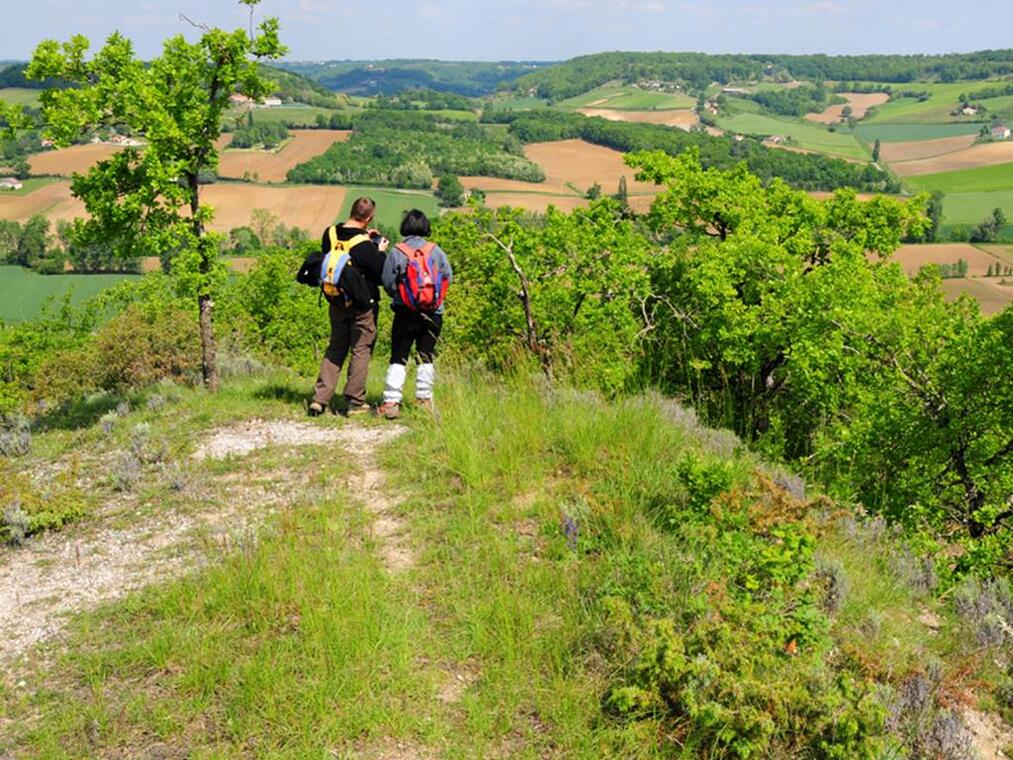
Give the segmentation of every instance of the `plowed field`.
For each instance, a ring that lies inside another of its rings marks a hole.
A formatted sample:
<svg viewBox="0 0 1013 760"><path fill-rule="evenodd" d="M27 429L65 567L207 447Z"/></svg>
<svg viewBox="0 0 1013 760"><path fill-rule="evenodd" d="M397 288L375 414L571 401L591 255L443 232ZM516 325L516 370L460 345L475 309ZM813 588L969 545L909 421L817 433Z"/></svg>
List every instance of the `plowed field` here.
<svg viewBox="0 0 1013 760"><path fill-rule="evenodd" d="M69 177L76 173L83 173L89 170L96 163L113 155L122 149L117 146L102 144L86 144L40 153L29 158L29 164L33 174L64 176Z"/></svg>
<svg viewBox="0 0 1013 760"><path fill-rule="evenodd" d="M840 93L847 100L852 109L852 116L856 119L860 119L865 116L869 108L884 104L890 99L886 93ZM805 119L809 121L821 123L835 123L844 119L843 110L846 104L831 105L819 114L806 114Z"/></svg>
<svg viewBox="0 0 1013 760"><path fill-rule="evenodd" d="M913 274L926 264L955 264L961 259L968 262L968 276L973 277L982 277L987 274L989 267L997 263L1005 264L1000 258L969 244L963 243L904 245L893 254L893 259L899 263L906 273Z"/></svg>
<svg viewBox="0 0 1013 760"><path fill-rule="evenodd" d="M266 182L284 182L290 169L323 153L334 143L348 140L352 132L345 130L290 130L291 139L278 151L248 150L222 150L220 157L219 175L226 178L242 179L247 175ZM224 148L231 140L231 135L224 135L219 145Z"/></svg>
<svg viewBox="0 0 1013 760"><path fill-rule="evenodd" d="M880 156L883 161L890 163L919 160L942 156L967 148L973 145L978 135L962 135L958 136L936 139L905 142L882 142Z"/></svg>
<svg viewBox="0 0 1013 760"><path fill-rule="evenodd" d="M915 176L971 169L1013 162L1013 140L1004 142L986 143L976 145L935 157L892 164L892 168L901 176Z"/></svg>
<svg viewBox="0 0 1013 760"><path fill-rule="evenodd" d="M578 111L588 117L601 117L611 121L638 122L682 128L687 131L699 122L696 113L690 109L646 111L622 111L603 108L583 108Z"/></svg>

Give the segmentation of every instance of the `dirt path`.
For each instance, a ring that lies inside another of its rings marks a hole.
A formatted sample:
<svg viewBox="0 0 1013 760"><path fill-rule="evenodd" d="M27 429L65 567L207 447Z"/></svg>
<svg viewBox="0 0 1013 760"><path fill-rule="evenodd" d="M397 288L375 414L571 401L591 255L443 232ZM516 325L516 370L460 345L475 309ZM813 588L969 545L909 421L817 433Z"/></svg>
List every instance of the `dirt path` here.
<svg viewBox="0 0 1013 760"><path fill-rule="evenodd" d="M169 579L207 563L211 548L239 541L268 516L305 495L272 472L242 473L240 477L227 475L214 479L190 499L197 509L131 515L129 497L118 503L109 502L85 523L31 540L18 550L0 550L0 665L15 659L36 644L59 633L69 616L122 597L140 587ZM389 511L394 504L384 496L384 476L374 463L377 449L404 430L397 427L323 427L302 422L252 420L213 431L198 446L192 461L241 457L268 446L288 448L323 444L343 446L360 469L349 484L364 496L364 506L377 516L373 527L385 563L393 572L411 564L411 555L399 538L402 522ZM210 488L225 507L207 508L215 501L207 498Z"/></svg>

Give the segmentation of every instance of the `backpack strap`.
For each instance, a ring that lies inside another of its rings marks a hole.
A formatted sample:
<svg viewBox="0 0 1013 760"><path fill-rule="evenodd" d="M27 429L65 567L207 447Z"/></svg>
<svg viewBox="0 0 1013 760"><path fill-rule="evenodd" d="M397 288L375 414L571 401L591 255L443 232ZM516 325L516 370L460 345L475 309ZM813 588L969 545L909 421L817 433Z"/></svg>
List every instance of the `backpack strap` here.
<svg viewBox="0 0 1013 760"><path fill-rule="evenodd" d="M395 248L400 251L408 257L411 258L416 250L418 250L422 252L424 256L428 257L435 248L435 243L427 241L424 245L416 249L404 242L398 243Z"/></svg>
<svg viewBox="0 0 1013 760"><path fill-rule="evenodd" d="M349 253L353 248L362 243L370 241L370 237L366 234L360 233L345 241L342 242Z"/></svg>
<svg viewBox="0 0 1013 760"><path fill-rule="evenodd" d="M330 226L327 231L329 239L331 251L335 250L338 246L337 230L337 226Z"/></svg>

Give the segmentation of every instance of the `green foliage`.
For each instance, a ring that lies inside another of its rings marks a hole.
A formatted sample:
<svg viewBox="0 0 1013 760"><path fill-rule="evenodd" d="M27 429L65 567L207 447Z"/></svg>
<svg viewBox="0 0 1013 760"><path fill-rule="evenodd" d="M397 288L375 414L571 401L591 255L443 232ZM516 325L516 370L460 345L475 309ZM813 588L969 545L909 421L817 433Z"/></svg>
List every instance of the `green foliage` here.
<svg viewBox="0 0 1013 760"><path fill-rule="evenodd" d="M497 136L475 124L464 123L429 114L398 111L368 111L355 118L351 140L333 144L325 153L288 171L289 181L329 184L371 184L404 188L431 188L434 176L442 174L491 176L539 182L545 179L541 168L524 158L520 145L510 136Z"/></svg>
<svg viewBox="0 0 1013 760"><path fill-rule="evenodd" d="M521 344L548 370L569 375L579 383L618 392L637 374L639 322L635 305L648 294L649 280L646 268L649 253L633 222L622 218L621 208L612 199L601 199L569 215L553 210L536 224L528 224L520 211L480 209L442 217L434 228L434 238L453 258L456 280L447 301L453 317L446 327L447 348L471 355L481 346L482 358L493 366L508 366Z"/></svg>
<svg viewBox="0 0 1013 760"><path fill-rule="evenodd" d="M445 174L440 177L437 186L436 195L439 200L441 205L445 207L458 207L464 204L464 190L463 186L458 178L451 174Z"/></svg>
<svg viewBox="0 0 1013 760"><path fill-rule="evenodd" d="M278 19L268 18L254 32L251 15L251 31L207 28L194 44L179 35L165 41L162 55L146 63L136 58L131 42L116 32L110 36L101 52L88 59L89 41L82 34L61 45L51 39L39 44L27 73L32 78L60 77L78 86L73 90L48 90L42 94L43 115L55 140L64 145L84 132L101 127L123 127L147 141L143 150L127 148L73 179L72 192L83 200L90 218L74 221L73 238L85 246L111 240L116 259L129 259L143 254L176 258L188 273L190 290L200 305L202 361L205 383L214 390L218 383L212 322L214 289L222 277L216 264L217 242L205 232L214 211L201 203L201 178L217 168L217 142L230 97L238 92L257 100L270 92L270 83L261 76L257 61L280 58L285 52L278 39ZM260 0L241 0L253 10Z"/></svg>
<svg viewBox="0 0 1013 760"><path fill-rule="evenodd" d="M970 238L971 242L996 242L999 238L1003 229L1006 225L1007 219L1005 214L1001 208L995 208L990 215L977 226L971 233Z"/></svg>
<svg viewBox="0 0 1013 760"><path fill-rule="evenodd" d="M921 79L939 79L947 83L961 79L984 79L1013 72L1008 49L970 53L929 56L919 55L869 55L847 56L801 55L713 55L700 53L612 52L583 56L520 77L515 83L518 90L536 89L539 97L557 99L575 96L614 80L633 83L646 80L683 83L690 89L704 92L714 81L723 84L746 81L758 81L772 75L785 82L792 78L811 81L848 80L903 83Z"/></svg>
<svg viewBox="0 0 1013 760"><path fill-rule="evenodd" d="M765 109L779 115L801 117L813 112L821 112L829 105L833 104L834 95L821 84L815 85L806 85L791 89L762 91L754 93L748 96L753 101L758 103ZM843 103L843 98L838 100Z"/></svg>
<svg viewBox="0 0 1013 760"><path fill-rule="evenodd" d="M347 99L340 96L318 83L302 75L273 66L261 64L259 68L260 75L271 83L272 94L278 96L284 103L299 103L322 108L334 108L340 105L344 105Z"/></svg>
<svg viewBox="0 0 1013 760"><path fill-rule="evenodd" d="M469 98L450 92L442 92L426 88L404 90L392 96L381 94L367 104L367 107L383 110L452 110L469 111L475 108L475 102Z"/></svg>
<svg viewBox="0 0 1013 760"><path fill-rule="evenodd" d="M234 131L229 147L236 148L248 148L261 147L265 149L273 149L289 137L288 129L284 124L276 122L256 122L244 126Z"/></svg>
<svg viewBox="0 0 1013 760"><path fill-rule="evenodd" d="M0 544L7 543L20 544L26 537L42 531L56 529L82 516L87 512L88 506L85 496L75 484L76 473L72 470L61 473L42 487L36 486L30 476L15 471L5 464L0 463Z"/></svg>

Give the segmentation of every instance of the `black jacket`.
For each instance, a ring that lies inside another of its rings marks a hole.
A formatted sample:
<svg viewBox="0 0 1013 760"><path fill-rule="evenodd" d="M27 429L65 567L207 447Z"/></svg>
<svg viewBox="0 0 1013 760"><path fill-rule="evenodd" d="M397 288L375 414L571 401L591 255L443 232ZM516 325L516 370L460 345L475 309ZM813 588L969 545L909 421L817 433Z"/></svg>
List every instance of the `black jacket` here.
<svg viewBox="0 0 1013 760"><path fill-rule="evenodd" d="M362 275L366 282L374 302L379 303L385 256L372 241L365 241L354 246L351 250L349 255L353 264ZM360 234L365 234L365 230L360 228L338 225L336 231L339 240L348 240ZM322 237L321 250L326 255L331 249L329 232L325 230Z"/></svg>

